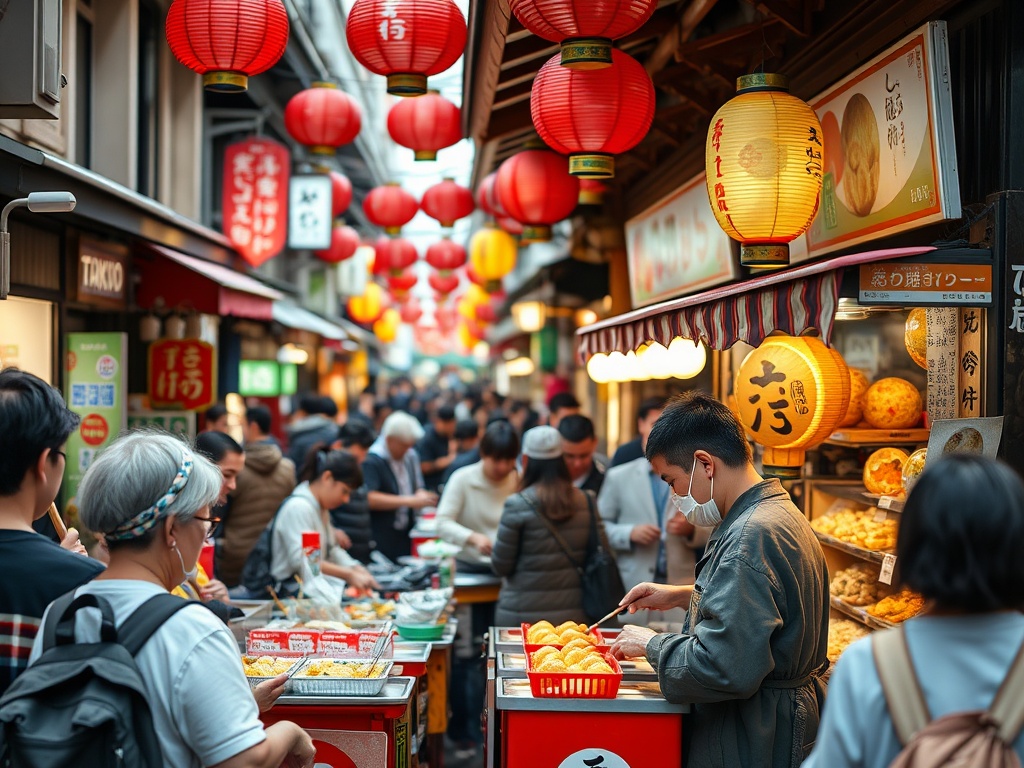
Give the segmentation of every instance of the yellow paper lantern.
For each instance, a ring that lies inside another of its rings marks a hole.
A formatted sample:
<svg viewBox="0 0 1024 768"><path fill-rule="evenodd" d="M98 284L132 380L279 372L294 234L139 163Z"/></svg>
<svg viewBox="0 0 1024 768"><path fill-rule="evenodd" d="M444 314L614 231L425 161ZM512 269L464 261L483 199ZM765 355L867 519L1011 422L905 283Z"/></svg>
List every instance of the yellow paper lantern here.
<svg viewBox="0 0 1024 768"><path fill-rule="evenodd" d="M466 324L460 324L458 329L459 339L463 347L468 351L472 351L475 346L480 340Z"/></svg>
<svg viewBox="0 0 1024 768"><path fill-rule="evenodd" d="M820 443L832 433L846 413L850 395L849 371L839 354L814 337L771 336L745 358L736 375L736 397L741 422L753 438L764 447L764 466L766 474L782 477L798 477L805 458L805 449Z"/></svg>
<svg viewBox="0 0 1024 768"><path fill-rule="evenodd" d="M369 282L366 286L363 294L359 296L353 296L349 299L347 307L350 318L356 322L365 325L372 324L380 318L385 308L383 289L375 283Z"/></svg>
<svg viewBox="0 0 1024 768"><path fill-rule="evenodd" d="M470 241L469 248L470 262L475 273L487 283L487 292L492 293L500 289L500 280L513 270L516 263L517 245L514 237L503 230L493 227L485 227L474 234Z"/></svg>
<svg viewBox="0 0 1024 768"><path fill-rule="evenodd" d="M918 307L911 310L905 324L905 346L910 356L917 365L927 370L927 313L925 309Z"/></svg>
<svg viewBox="0 0 1024 768"><path fill-rule="evenodd" d="M706 179L711 207L719 224L729 236L742 242L741 262L744 266L777 268L789 265L789 243L809 227L817 211L823 176L823 134L817 115L807 104L788 93L788 78L781 75L760 73L738 77L736 96L721 107L712 119L706 143Z"/></svg>
<svg viewBox="0 0 1024 768"><path fill-rule="evenodd" d="M376 337L382 342L386 344L393 342L396 338L398 329L401 322L401 317L399 311L393 308L389 308L383 312L379 319L373 325L373 331Z"/></svg>

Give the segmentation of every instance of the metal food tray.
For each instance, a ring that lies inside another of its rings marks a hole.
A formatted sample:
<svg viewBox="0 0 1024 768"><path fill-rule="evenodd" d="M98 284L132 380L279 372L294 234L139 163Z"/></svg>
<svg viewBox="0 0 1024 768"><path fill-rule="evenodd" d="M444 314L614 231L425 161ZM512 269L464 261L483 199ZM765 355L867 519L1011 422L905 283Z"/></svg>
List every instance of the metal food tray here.
<svg viewBox="0 0 1024 768"><path fill-rule="evenodd" d="M303 663L304 659L300 658L292 659L284 657L273 657L276 659L292 662L288 669L278 674L287 674L291 675ZM254 688L264 681L275 679L278 675L268 676L248 676L247 674L246 678L249 682L250 688ZM291 678L284 685L284 692L289 692L291 689ZM244 653L243 655L249 658L257 658Z"/></svg>
<svg viewBox="0 0 1024 768"><path fill-rule="evenodd" d="M290 680L293 695L356 696L373 696L380 693L394 665L393 661L381 659L376 663L385 665L381 676L369 678L303 677L301 668ZM370 659L308 659L303 665L303 669L313 663L328 661L352 666L369 664Z"/></svg>

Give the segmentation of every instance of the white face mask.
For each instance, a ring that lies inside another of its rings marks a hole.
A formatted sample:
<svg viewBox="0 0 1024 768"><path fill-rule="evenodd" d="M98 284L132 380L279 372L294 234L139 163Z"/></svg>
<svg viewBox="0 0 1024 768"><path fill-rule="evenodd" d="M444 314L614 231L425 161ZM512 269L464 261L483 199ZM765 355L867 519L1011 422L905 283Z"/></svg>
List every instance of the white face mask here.
<svg viewBox="0 0 1024 768"><path fill-rule="evenodd" d="M181 568L185 581L192 581L196 579L198 575L198 561L191 571L185 570L183 558L175 543L173 548L177 555L181 564Z"/></svg>
<svg viewBox="0 0 1024 768"><path fill-rule="evenodd" d="M699 503L692 497L692 482L698 464L695 459L688 492L684 497L671 492L672 501L676 508L687 520L692 525L703 527L714 527L722 522L721 514L713 497L714 483L714 477L711 478L711 497L707 502Z"/></svg>

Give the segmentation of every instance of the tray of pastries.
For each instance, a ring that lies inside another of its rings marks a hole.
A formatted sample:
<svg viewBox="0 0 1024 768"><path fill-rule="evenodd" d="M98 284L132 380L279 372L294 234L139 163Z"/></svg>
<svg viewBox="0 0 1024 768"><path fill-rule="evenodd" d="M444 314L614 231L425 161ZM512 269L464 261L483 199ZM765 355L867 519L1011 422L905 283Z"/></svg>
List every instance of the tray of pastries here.
<svg viewBox="0 0 1024 768"><path fill-rule="evenodd" d="M534 624L525 623L521 625L524 648L527 653L535 651L544 646L550 646L561 648L578 639L588 645L607 647L604 638L599 629L589 632L587 625L569 621L564 622L556 627L545 619Z"/></svg>
<svg viewBox="0 0 1024 768"><path fill-rule="evenodd" d="M250 686L255 687L265 681L286 673L291 673L302 663L302 659L276 657L272 656L256 656L242 655L243 670Z"/></svg>
<svg viewBox="0 0 1024 768"><path fill-rule="evenodd" d="M842 653L851 643L860 638L867 636L871 632L866 627L850 619L832 619L829 624L827 658L834 664Z"/></svg>
<svg viewBox="0 0 1024 768"><path fill-rule="evenodd" d="M811 521L811 527L817 532L823 535L865 550L876 551L890 550L895 547L897 534L898 520L895 516L873 507L863 510L844 507L830 509L828 513Z"/></svg>
<svg viewBox="0 0 1024 768"><path fill-rule="evenodd" d="M916 615L924 608L924 597L905 588L880 600L877 604L866 609L867 613L879 619L892 623L899 623Z"/></svg>
<svg viewBox="0 0 1024 768"><path fill-rule="evenodd" d="M565 647L544 646L527 654L527 674L534 697L577 698L615 698L623 676L621 668L615 659L606 652L602 652L582 638L571 640Z"/></svg>
<svg viewBox="0 0 1024 768"><path fill-rule="evenodd" d="M865 606L874 604L892 592L892 588L878 581L879 573L878 566L865 563L855 563L849 567L838 571L830 582L830 593L851 605L858 606Z"/></svg>
<svg viewBox="0 0 1024 768"><path fill-rule="evenodd" d="M298 695L316 695L339 696L354 695L361 696L376 695L381 691L394 663L389 660L380 660L371 666L371 659L341 659L317 658L306 660L291 680L293 692Z"/></svg>

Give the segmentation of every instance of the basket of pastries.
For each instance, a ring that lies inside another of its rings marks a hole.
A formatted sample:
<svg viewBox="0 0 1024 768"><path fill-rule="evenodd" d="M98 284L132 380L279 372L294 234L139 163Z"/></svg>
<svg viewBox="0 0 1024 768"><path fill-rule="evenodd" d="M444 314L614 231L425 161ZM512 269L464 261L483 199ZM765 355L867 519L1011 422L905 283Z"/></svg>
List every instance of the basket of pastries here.
<svg viewBox="0 0 1024 768"><path fill-rule="evenodd" d="M393 666L393 662L389 660L380 660L371 665L371 659L344 659L316 658L307 660L291 679L293 693L300 695L353 696L372 696L380 693Z"/></svg>
<svg viewBox="0 0 1024 768"><path fill-rule="evenodd" d="M538 649L527 653L527 674L533 696L540 698L615 698L622 679L622 670L613 657L606 652L602 652L583 638L576 638L561 648L553 646L542 646Z"/></svg>
<svg viewBox="0 0 1024 768"><path fill-rule="evenodd" d="M855 563L849 567L838 571L830 582L830 593L836 597L851 605L860 606L872 605L892 593L892 589L878 580L879 575L877 566L873 566L866 563Z"/></svg>
<svg viewBox="0 0 1024 768"><path fill-rule="evenodd" d="M556 627L545 619L535 624L521 624L524 649L528 654L544 646L552 646L558 648L562 648L574 640L582 640L592 646L600 646L604 650L608 649L601 631L595 628L592 632L588 632L587 625L569 621L564 622Z"/></svg>

